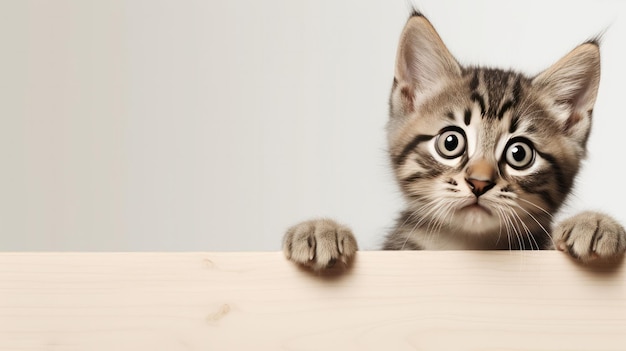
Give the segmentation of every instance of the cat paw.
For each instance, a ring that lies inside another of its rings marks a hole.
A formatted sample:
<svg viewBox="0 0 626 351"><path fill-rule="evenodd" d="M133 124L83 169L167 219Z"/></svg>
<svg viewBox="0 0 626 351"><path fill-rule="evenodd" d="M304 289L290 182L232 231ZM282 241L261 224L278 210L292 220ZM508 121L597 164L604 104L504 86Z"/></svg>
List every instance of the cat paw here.
<svg viewBox="0 0 626 351"><path fill-rule="evenodd" d="M611 217L600 213L592 212L584 212L565 220L557 225L553 232L553 240L556 249L569 253L571 256L584 262L588 262L597 259L607 259L616 258L624 254L626 247L626 233L623 227L615 220Z"/></svg>
<svg viewBox="0 0 626 351"><path fill-rule="evenodd" d="M329 219L318 219L302 222L288 229L283 240L283 251L287 259L299 264L309 267L317 271L334 266L336 262L341 262L345 265L348 265L358 249L356 240L349 228Z"/></svg>

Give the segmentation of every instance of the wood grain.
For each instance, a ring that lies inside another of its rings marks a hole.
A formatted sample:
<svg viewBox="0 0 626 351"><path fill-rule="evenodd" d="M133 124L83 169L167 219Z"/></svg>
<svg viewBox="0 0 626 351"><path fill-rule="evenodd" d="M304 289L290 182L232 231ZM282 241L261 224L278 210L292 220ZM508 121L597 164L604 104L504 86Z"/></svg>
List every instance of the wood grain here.
<svg viewBox="0 0 626 351"><path fill-rule="evenodd" d="M626 274L622 262L592 267L580 265L559 252L493 252L471 251L423 252L360 252L353 267L347 273L336 270L322 276L299 268L285 261L280 252L217 253L0 253L0 350L503 350L626 350Z"/></svg>

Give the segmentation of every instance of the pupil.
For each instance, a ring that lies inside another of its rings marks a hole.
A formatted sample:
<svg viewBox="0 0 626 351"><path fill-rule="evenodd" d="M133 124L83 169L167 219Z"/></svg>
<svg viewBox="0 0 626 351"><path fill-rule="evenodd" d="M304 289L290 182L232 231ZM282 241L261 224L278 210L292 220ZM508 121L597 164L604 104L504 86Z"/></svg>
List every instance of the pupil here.
<svg viewBox="0 0 626 351"><path fill-rule="evenodd" d="M457 137L452 135L449 136L445 138L445 148L450 151L454 151L458 146L459 142Z"/></svg>
<svg viewBox="0 0 626 351"><path fill-rule="evenodd" d="M515 160L519 162L523 161L525 159L526 153L524 149L518 146L514 146L512 149L512 155Z"/></svg>

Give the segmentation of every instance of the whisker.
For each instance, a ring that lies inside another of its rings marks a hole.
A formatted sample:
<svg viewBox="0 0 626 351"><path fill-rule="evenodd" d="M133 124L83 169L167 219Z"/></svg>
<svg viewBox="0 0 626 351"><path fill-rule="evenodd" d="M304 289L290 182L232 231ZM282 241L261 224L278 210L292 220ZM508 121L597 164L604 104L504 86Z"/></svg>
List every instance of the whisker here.
<svg viewBox="0 0 626 351"><path fill-rule="evenodd" d="M434 228L436 232L440 232L448 220L449 217L452 217L453 214L454 204L450 202L448 202L443 208L440 212L440 213L437 217L437 222L438 222L435 228Z"/></svg>
<svg viewBox="0 0 626 351"><path fill-rule="evenodd" d="M507 205L509 209L511 212L522 226L525 231L527 235L532 241L528 240L531 247L531 250L535 250L533 248L533 241L538 250L541 250L538 244L535 239L533 234L526 224L521 218L517 212L515 212L513 208Z"/></svg>
<svg viewBox="0 0 626 351"><path fill-rule="evenodd" d="M518 205L517 204L517 208L518 208L525 212L530 218L534 220L553 243L554 243L554 241L551 235L547 229L538 221L534 215L533 215L528 211L522 207Z"/></svg>
<svg viewBox="0 0 626 351"><path fill-rule="evenodd" d="M426 208L429 208L427 212L423 213L419 219L415 224L412 229L408 232L405 240L401 248L403 250L417 228L423 223L426 218L430 217L432 212L439 206L442 205L433 201L429 201L421 206L412 213L411 216L416 215L421 212ZM434 203L434 207L433 204Z"/></svg>
<svg viewBox="0 0 626 351"><path fill-rule="evenodd" d="M508 221L511 226L516 237L518 242L518 249L521 250L525 250L525 246L522 240L521 239L521 234L513 221L510 216L506 216L506 220Z"/></svg>
<svg viewBox="0 0 626 351"><path fill-rule="evenodd" d="M498 216L499 220L500 232L502 232L502 228L503 224L506 231L508 243L509 251L511 251L512 247L511 248L510 233L508 226L508 224L505 219L501 209L498 205L497 207L493 207L495 212Z"/></svg>
<svg viewBox="0 0 626 351"><path fill-rule="evenodd" d="M430 202L426 202L428 203L423 204L418 208L410 213L410 214L407 218L401 225L397 226L395 230L391 235L393 235L397 233L411 220L412 220L417 217L420 212L430 204ZM419 225L423 217L420 218L420 219L407 234L406 238L401 247L400 250L404 250L408 241L415 231L415 230ZM415 206L415 204L414 203L411 207Z"/></svg>
<svg viewBox="0 0 626 351"><path fill-rule="evenodd" d="M535 207L543 212L551 218L553 218L553 215L549 212L543 208L528 200L524 199L520 197L516 198Z"/></svg>
<svg viewBox="0 0 626 351"><path fill-rule="evenodd" d="M438 230L437 228L439 223L439 222L438 218L442 215L440 214L443 209L441 209L446 207L447 203L442 202L438 202L437 205L433 207L433 213L430 217L428 224L426 228L426 236L431 237L433 237Z"/></svg>

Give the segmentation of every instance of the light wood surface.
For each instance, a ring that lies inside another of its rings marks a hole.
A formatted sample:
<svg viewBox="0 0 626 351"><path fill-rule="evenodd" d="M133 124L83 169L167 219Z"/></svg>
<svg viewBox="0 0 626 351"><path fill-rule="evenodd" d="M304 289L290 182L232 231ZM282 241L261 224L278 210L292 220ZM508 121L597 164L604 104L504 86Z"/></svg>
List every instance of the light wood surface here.
<svg viewBox="0 0 626 351"><path fill-rule="evenodd" d="M346 272L334 271L323 277L301 269L284 260L280 252L249 253L0 253L0 350L397 350L626 350L626 273L622 262L600 267L581 266L560 252L491 252L471 251L423 252L360 252L352 269Z"/></svg>

